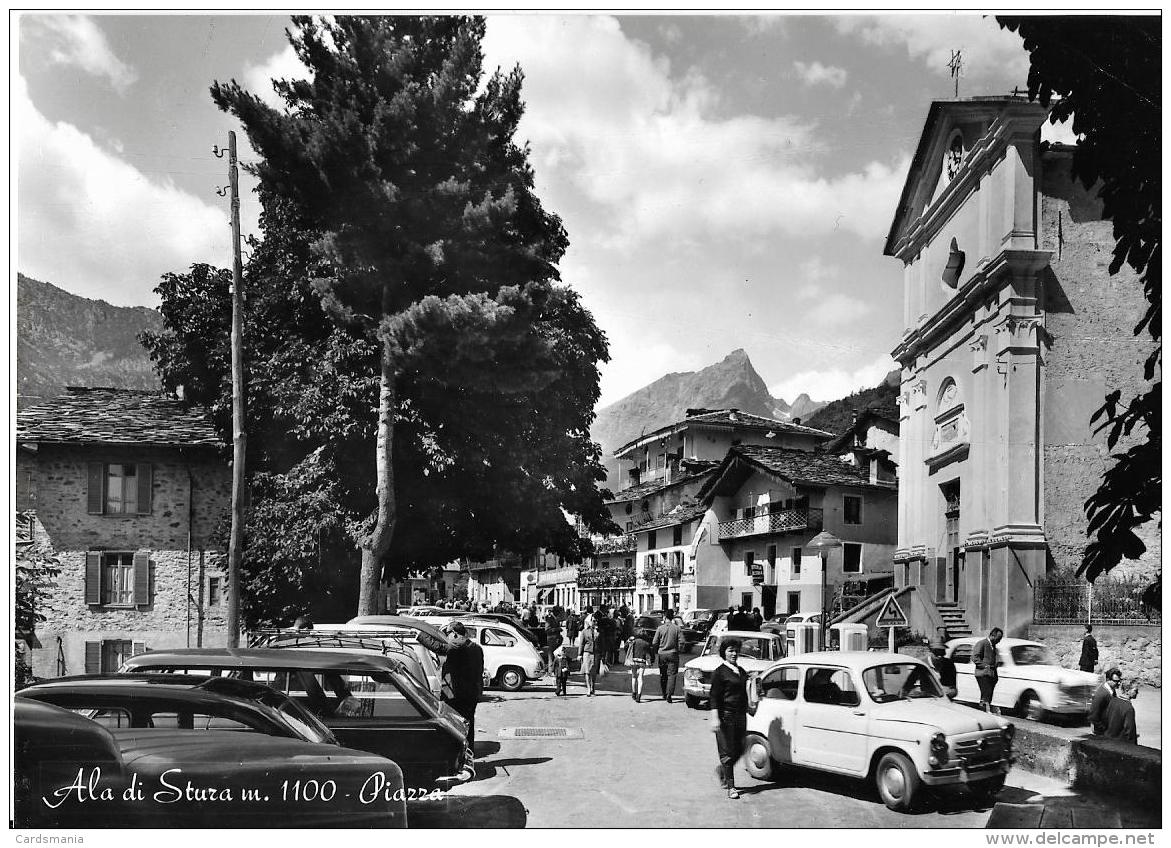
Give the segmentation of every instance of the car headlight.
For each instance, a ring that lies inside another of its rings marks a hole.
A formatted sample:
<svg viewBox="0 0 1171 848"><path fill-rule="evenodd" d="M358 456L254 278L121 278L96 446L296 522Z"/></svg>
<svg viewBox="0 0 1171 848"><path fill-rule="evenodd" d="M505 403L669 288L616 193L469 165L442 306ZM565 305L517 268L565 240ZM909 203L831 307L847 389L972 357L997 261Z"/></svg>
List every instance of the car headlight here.
<svg viewBox="0 0 1171 848"><path fill-rule="evenodd" d="M686 669L684 675L685 679L692 680L698 680L701 676L700 670L691 668L693 669Z"/></svg>
<svg viewBox="0 0 1171 848"><path fill-rule="evenodd" d="M933 766L941 765L947 761L949 748L947 740L944 734L941 732L935 734L931 739L929 745L930 752L929 763Z"/></svg>

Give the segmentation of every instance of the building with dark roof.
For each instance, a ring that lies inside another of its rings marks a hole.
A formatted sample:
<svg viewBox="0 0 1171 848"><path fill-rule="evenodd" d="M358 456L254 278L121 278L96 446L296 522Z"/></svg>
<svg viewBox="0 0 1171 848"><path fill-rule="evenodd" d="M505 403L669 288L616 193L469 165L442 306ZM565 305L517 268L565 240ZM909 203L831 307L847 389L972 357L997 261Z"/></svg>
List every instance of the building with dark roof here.
<svg viewBox="0 0 1171 848"><path fill-rule="evenodd" d="M689 461L720 462L729 448L737 444L764 444L809 450L832 438L832 434L802 425L743 412L736 409L689 409L684 419L636 438L616 450L614 456L619 460L620 476L633 487L647 483L672 481L688 473L686 466Z"/></svg>
<svg viewBox="0 0 1171 848"><path fill-rule="evenodd" d="M158 393L101 388L70 388L67 393L19 411L17 419L17 508L32 517L32 532L54 552L61 566L52 595L41 611L47 618L36 630L41 647L31 654L34 675L44 677L115 670L131 654L145 649L225 644L225 556L217 531L230 512L230 474L225 451L206 412Z"/></svg>
<svg viewBox="0 0 1171 848"><path fill-rule="evenodd" d="M694 543L695 557L696 604L700 608L722 608L733 604L759 608L766 617L777 613L832 611L845 583L890 584L896 535L897 484L893 481L871 479L870 470L826 453L753 445L732 447L719 468L696 495L706 510ZM810 551L807 543L824 530L832 534L841 545L818 554Z"/></svg>

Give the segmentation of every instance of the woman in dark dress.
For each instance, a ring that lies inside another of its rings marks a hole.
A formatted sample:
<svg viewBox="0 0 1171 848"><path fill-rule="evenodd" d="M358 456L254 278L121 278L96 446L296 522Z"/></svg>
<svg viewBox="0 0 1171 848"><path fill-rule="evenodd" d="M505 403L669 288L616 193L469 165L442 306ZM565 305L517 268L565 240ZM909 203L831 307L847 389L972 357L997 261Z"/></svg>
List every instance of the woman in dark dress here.
<svg viewBox="0 0 1171 848"><path fill-rule="evenodd" d="M740 798L734 784L734 766L744 752L747 714L747 673L737 664L741 643L734 639L722 643L719 650L723 661L712 674L709 701L711 713L711 729L715 733L720 764L717 768L717 777L726 788L728 799Z"/></svg>

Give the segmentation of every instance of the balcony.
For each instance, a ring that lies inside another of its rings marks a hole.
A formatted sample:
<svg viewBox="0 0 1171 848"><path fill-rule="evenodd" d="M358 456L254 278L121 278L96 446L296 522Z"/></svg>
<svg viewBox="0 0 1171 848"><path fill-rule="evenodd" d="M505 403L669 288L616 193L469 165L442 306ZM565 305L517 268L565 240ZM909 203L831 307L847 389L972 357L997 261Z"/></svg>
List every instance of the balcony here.
<svg viewBox="0 0 1171 848"><path fill-rule="evenodd" d="M678 580L682 574L682 567L681 563L648 565L644 566L642 573L642 577L645 583L650 584L665 584L672 580Z"/></svg>
<svg viewBox="0 0 1171 848"><path fill-rule="evenodd" d="M822 530L823 510L816 508L801 508L784 510L754 517L738 519L719 523L717 541L721 542L739 538L763 535L792 533L813 530Z"/></svg>
<svg viewBox="0 0 1171 848"><path fill-rule="evenodd" d="M617 568L583 570L579 570L577 581L579 588L585 589L600 588L633 588L635 584L635 569L631 567L615 567Z"/></svg>

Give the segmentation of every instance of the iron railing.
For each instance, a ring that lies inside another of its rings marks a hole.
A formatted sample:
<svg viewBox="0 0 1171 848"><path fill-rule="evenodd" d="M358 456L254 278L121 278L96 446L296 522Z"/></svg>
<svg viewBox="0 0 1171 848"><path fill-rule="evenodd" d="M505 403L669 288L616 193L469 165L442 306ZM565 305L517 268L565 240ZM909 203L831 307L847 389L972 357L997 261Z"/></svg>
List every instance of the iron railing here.
<svg viewBox="0 0 1171 848"><path fill-rule="evenodd" d="M718 526L718 541L756 535L796 532L812 529L822 529L823 510L816 507L784 510L764 515L722 522Z"/></svg>
<svg viewBox="0 0 1171 848"><path fill-rule="evenodd" d="M1142 603L1142 596L1149 581L1137 580L1100 580L1092 584L1082 578L1054 577L1038 581L1034 588L1034 622L1038 624L1081 624L1130 625L1161 624L1161 611Z"/></svg>

